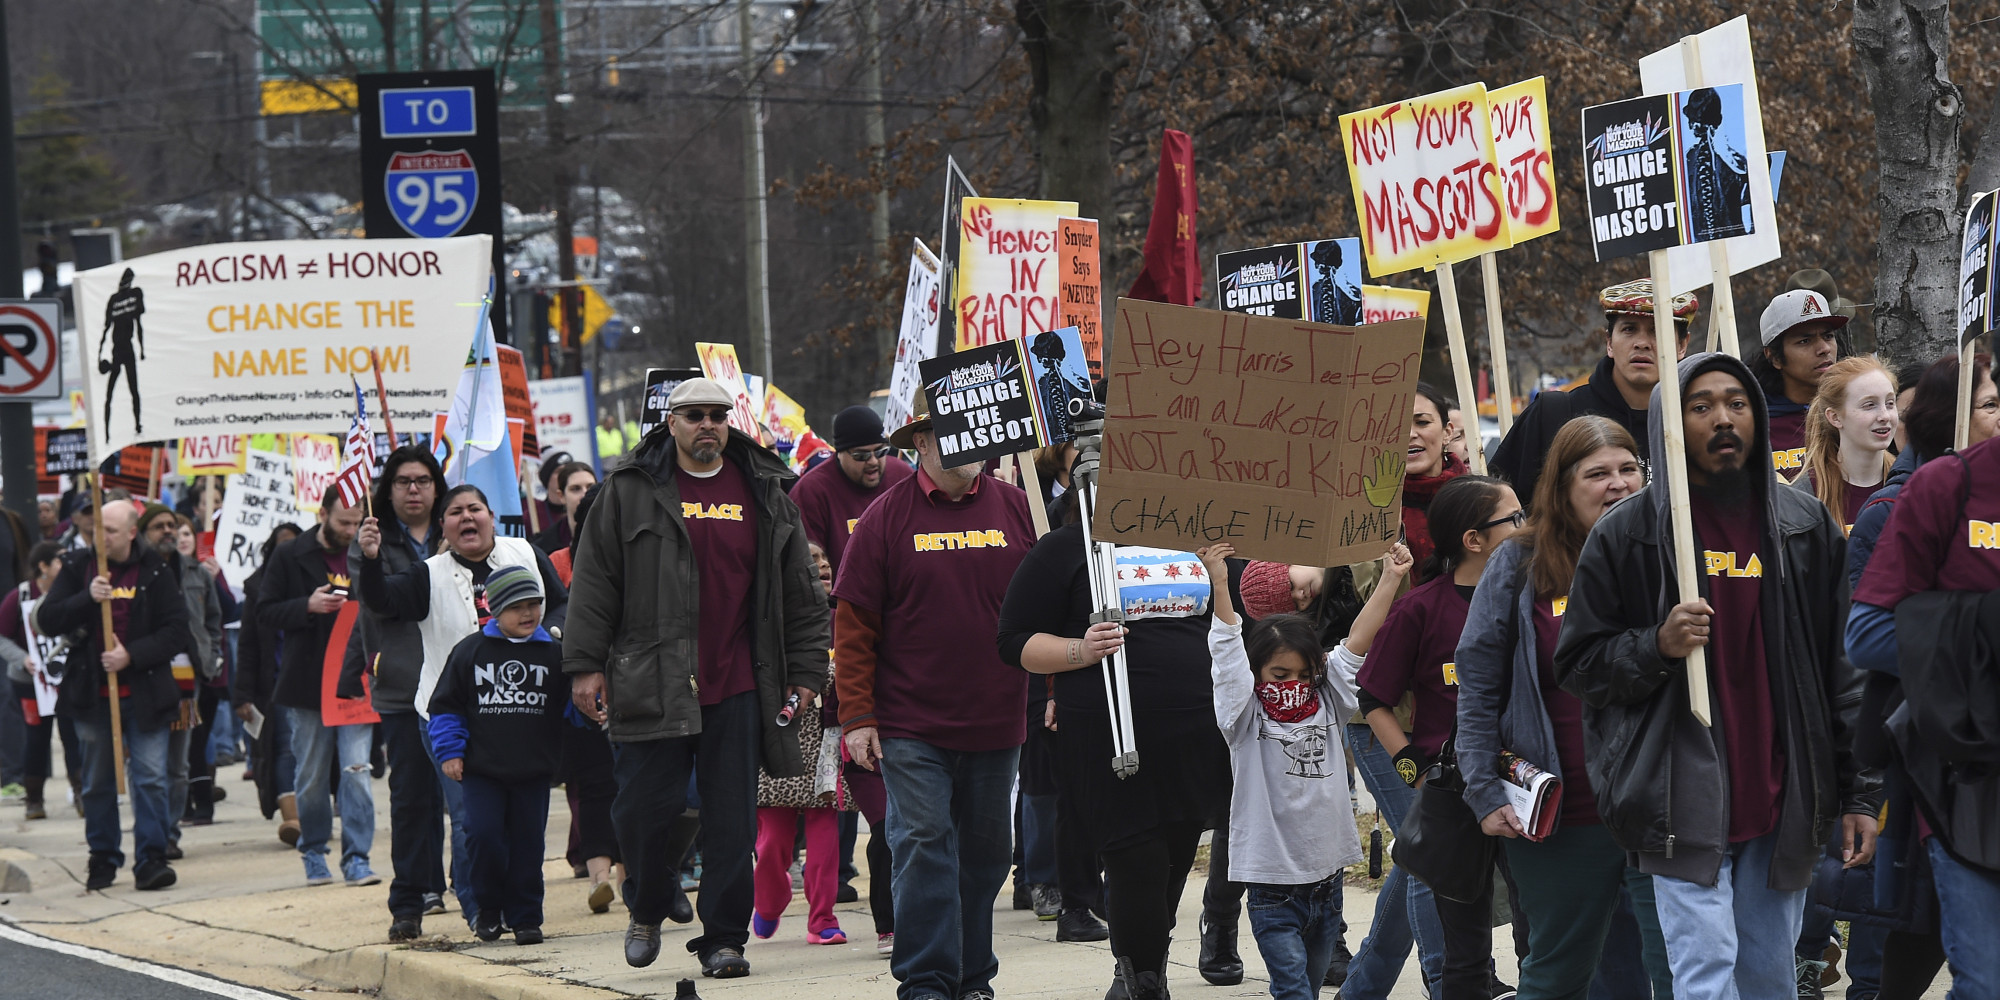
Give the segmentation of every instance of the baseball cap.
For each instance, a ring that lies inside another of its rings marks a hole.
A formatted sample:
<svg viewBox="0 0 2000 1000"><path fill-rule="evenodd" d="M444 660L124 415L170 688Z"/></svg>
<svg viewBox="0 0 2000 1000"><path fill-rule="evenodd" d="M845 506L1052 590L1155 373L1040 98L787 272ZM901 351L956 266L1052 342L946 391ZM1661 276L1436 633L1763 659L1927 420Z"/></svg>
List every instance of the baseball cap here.
<svg viewBox="0 0 2000 1000"><path fill-rule="evenodd" d="M1820 293L1806 289L1795 289L1776 296L1762 313L1760 320L1761 344L1768 346L1793 328L1806 323L1824 323L1835 329L1845 326L1850 319L1834 312Z"/></svg>
<svg viewBox="0 0 2000 1000"><path fill-rule="evenodd" d="M667 410L672 411L686 405L709 405L734 406L735 400L730 392L717 381L702 376L683 381L672 390L667 403Z"/></svg>

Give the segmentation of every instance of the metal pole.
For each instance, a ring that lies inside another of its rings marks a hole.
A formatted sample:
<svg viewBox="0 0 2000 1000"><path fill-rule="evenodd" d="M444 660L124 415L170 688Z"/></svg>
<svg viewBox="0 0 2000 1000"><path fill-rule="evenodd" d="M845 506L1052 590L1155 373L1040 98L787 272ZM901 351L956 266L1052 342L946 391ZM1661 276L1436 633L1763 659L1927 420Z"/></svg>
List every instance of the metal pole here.
<svg viewBox="0 0 2000 1000"><path fill-rule="evenodd" d="M878 278L887 276L891 266L890 229L890 202L886 156L886 130L884 109L882 103L882 80L879 15L879 0L862 0L861 8L864 54L864 108L866 140L869 144L876 188L870 230L872 249L876 257L876 274ZM878 358L894 359L899 333L893 321L888 321L878 331Z"/></svg>
<svg viewBox="0 0 2000 1000"><path fill-rule="evenodd" d="M575 284L574 229L571 206L576 173L567 150L562 92L563 76L560 61L559 26L555 0L540 0L540 20L542 43L542 73L546 96L546 131L549 151L554 170L553 183L555 204L559 278L564 284L558 292L562 375L580 374L580 297Z"/></svg>
<svg viewBox="0 0 2000 1000"><path fill-rule="evenodd" d="M22 270L19 247L20 221L15 153L14 125L5 13L0 9L0 116L4 134L0 134L0 237L0 294L0 298L23 298ZM6 505L20 515L26 525L35 526L37 503L32 403L21 401L0 403L0 488L4 488Z"/></svg>
<svg viewBox="0 0 2000 1000"><path fill-rule="evenodd" d="M743 122L745 141L744 179L746 204L746 273L749 337L756 352L759 370L768 382L774 381L768 289L768 237L762 111L762 92L758 71L751 0L738 0L738 24L742 71L745 79Z"/></svg>

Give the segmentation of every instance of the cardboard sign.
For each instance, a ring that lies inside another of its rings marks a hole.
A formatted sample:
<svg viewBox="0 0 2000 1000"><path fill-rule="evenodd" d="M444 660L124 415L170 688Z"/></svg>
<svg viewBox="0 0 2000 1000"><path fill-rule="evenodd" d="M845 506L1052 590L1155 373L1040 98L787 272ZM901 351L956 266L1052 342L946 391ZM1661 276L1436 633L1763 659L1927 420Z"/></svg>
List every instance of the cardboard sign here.
<svg viewBox="0 0 2000 1000"><path fill-rule="evenodd" d="M967 197L960 202L957 283L954 293L959 350L1035 335L1059 327L1060 259L1059 242L1060 218L1077 215L1077 202Z"/></svg>
<svg viewBox="0 0 2000 1000"><path fill-rule="evenodd" d="M1725 243L1731 275L1776 260L1782 254L1775 208L1777 183L1764 177L1769 168L1748 18L1741 16L1640 58L1639 65L1642 92L1656 95L1733 84L1741 84L1743 115L1742 145L1736 147L1744 156L1754 228L1747 235L1731 237ZM1675 295L1711 284L1713 271L1712 255L1708 246L1676 247L1669 251L1668 293ZM1689 76L1685 47L1691 46L1698 65L1698 77Z"/></svg>
<svg viewBox="0 0 2000 1000"><path fill-rule="evenodd" d="M523 421L524 432L520 442L523 453L532 456L540 456L542 448L538 438L538 423L535 417L533 398L530 392L524 356L518 349L505 345L496 345L496 350L506 417Z"/></svg>
<svg viewBox="0 0 2000 1000"><path fill-rule="evenodd" d="M910 420L921 381L919 363L932 357L933 333L939 320L941 300L941 264L920 240L914 239L898 341L884 409L884 425L892 432Z"/></svg>
<svg viewBox="0 0 2000 1000"><path fill-rule="evenodd" d="M666 423L668 411L667 404L673 390L682 382L692 378L703 377L703 370L698 368L649 368L646 374L645 391L640 418L640 433L641 439Z"/></svg>
<svg viewBox="0 0 2000 1000"><path fill-rule="evenodd" d="M39 473L44 476L90 472L88 430L84 428L70 429L50 429L46 431L42 453L43 463Z"/></svg>
<svg viewBox="0 0 2000 1000"><path fill-rule="evenodd" d="M292 434L290 438L296 507L302 512L315 515L319 510L325 491L332 486L337 476L340 457L340 439L330 435L312 434Z"/></svg>
<svg viewBox="0 0 2000 1000"><path fill-rule="evenodd" d="M154 471L157 460L159 476L163 477L174 471L162 445L131 445L121 449L102 463L104 489L123 489L136 496L146 496L155 484Z"/></svg>
<svg viewBox="0 0 2000 1000"><path fill-rule="evenodd" d="M973 464L1072 439L1070 399L1089 396L1090 384L1079 332L1072 327L1022 340L1011 340L966 350L921 363L924 387L943 466L951 467Z"/></svg>
<svg viewBox="0 0 2000 1000"><path fill-rule="evenodd" d="M1993 301L1990 274L1996 201L2000 201L2000 192L1990 191L1974 195L1968 208L1963 230L1959 291L1959 342L1961 347L1991 329L1991 305Z"/></svg>
<svg viewBox="0 0 2000 1000"><path fill-rule="evenodd" d="M1362 322L1361 249L1359 239L1349 238L1269 246L1217 254L1216 267L1222 309L1256 315L1352 325Z"/></svg>
<svg viewBox="0 0 2000 1000"><path fill-rule="evenodd" d="M1431 293L1427 290L1377 285L1362 285L1362 325L1369 325L1407 318L1427 319Z"/></svg>
<svg viewBox="0 0 2000 1000"><path fill-rule="evenodd" d="M1057 321L1058 327L1077 327L1090 372L1093 378L1101 376L1103 320L1098 222L1094 219L1062 218L1059 222L1060 277L1059 282L1060 296Z"/></svg>
<svg viewBox="0 0 2000 1000"><path fill-rule="evenodd" d="M536 438L541 448L540 455L566 451L578 461L596 465L596 452L589 387L583 375L528 382L528 389L536 422Z"/></svg>
<svg viewBox="0 0 2000 1000"><path fill-rule="evenodd" d="M1515 245L1560 229L1552 156L1552 139L1548 126L1545 78L1537 77L1487 93L1488 109L1496 159L1505 182L1509 236Z"/></svg>
<svg viewBox="0 0 2000 1000"><path fill-rule="evenodd" d="M177 460L178 469L183 476L211 475L228 475L244 471L246 440L243 435L197 435L180 438Z"/></svg>
<svg viewBox="0 0 2000 1000"><path fill-rule="evenodd" d="M290 459L281 453L251 449L246 454L246 471L229 477L217 526L216 555L226 581L240 595L245 580L260 565L260 548L278 524L290 522L303 526L310 519L302 516L296 506Z"/></svg>
<svg viewBox="0 0 2000 1000"><path fill-rule="evenodd" d="M1742 86L1735 85L1636 98L1582 109L1587 198L1594 251L1599 261L1743 235L1753 227L1750 174L1744 166Z"/></svg>
<svg viewBox="0 0 2000 1000"><path fill-rule="evenodd" d="M349 599L338 611L323 656L320 688L322 725L329 727L377 723L381 717L372 709L371 678L367 669L362 670L363 694L358 698L344 699L337 696L338 680L354 624L359 615L360 605L359 600Z"/></svg>
<svg viewBox="0 0 2000 1000"><path fill-rule="evenodd" d="M735 347L729 344L697 342L696 347L702 375L722 384L733 397L730 425L759 441L766 440L757 421L758 409L752 399Z"/></svg>
<svg viewBox="0 0 2000 1000"><path fill-rule="evenodd" d="M1375 276L1459 261L1510 246L1504 186L1491 135L1487 96L1483 84L1474 84L1340 116L1339 120L1369 274Z"/></svg>
<svg viewBox="0 0 2000 1000"><path fill-rule="evenodd" d="M1110 384L1093 537L1123 545L1148 545L1184 551L1227 540L1246 558L1312 565L1344 565L1380 557L1398 537L1409 418L1422 350L1423 323L1409 318L1369 327L1342 327L1121 299L1107 368Z"/></svg>

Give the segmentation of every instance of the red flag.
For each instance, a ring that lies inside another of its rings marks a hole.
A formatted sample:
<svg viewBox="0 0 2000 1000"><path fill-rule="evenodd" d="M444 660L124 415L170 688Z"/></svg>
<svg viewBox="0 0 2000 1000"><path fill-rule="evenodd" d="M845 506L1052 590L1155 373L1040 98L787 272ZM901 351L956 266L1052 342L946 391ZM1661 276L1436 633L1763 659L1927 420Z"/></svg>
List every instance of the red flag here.
<svg viewBox="0 0 2000 1000"><path fill-rule="evenodd" d="M1144 267L1128 294L1132 298L1190 306L1201 297L1202 275L1195 239L1197 200L1191 139L1184 132L1168 129L1163 134L1156 198L1143 251Z"/></svg>

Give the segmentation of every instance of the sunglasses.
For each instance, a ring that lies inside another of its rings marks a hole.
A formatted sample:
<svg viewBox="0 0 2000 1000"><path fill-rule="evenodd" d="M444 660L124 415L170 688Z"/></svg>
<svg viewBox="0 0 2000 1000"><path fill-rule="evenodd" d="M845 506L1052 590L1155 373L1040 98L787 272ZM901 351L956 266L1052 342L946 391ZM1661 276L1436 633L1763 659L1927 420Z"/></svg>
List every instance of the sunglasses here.
<svg viewBox="0 0 2000 1000"><path fill-rule="evenodd" d="M705 410L694 408L687 408L674 411L682 420L692 424L699 424L705 419L709 422L717 424L726 424L731 414L731 410L727 408L721 408Z"/></svg>
<svg viewBox="0 0 2000 1000"><path fill-rule="evenodd" d="M1518 528L1524 525L1527 519L1526 509L1518 509L1513 513L1479 524L1475 530L1483 531L1504 524L1510 523Z"/></svg>
<svg viewBox="0 0 2000 1000"><path fill-rule="evenodd" d="M855 449L844 452L850 459L858 463L864 463L876 459L884 458L893 453L894 449L886 445L873 448Z"/></svg>

